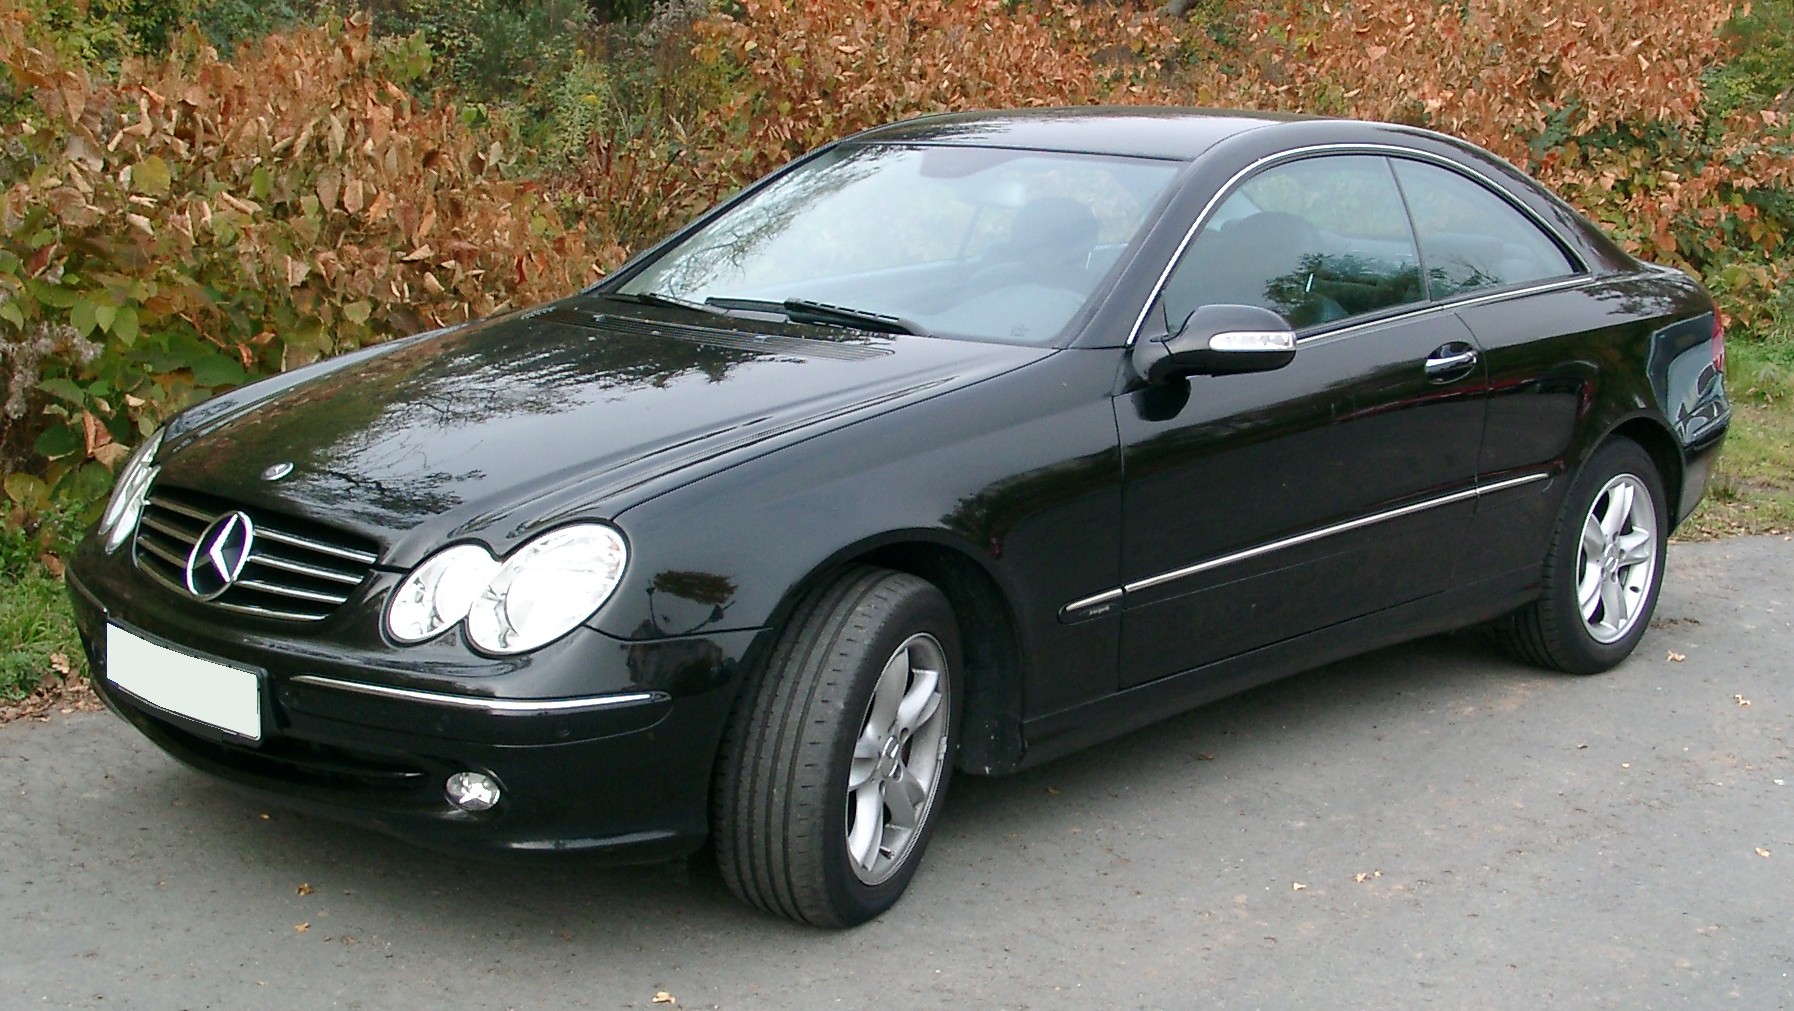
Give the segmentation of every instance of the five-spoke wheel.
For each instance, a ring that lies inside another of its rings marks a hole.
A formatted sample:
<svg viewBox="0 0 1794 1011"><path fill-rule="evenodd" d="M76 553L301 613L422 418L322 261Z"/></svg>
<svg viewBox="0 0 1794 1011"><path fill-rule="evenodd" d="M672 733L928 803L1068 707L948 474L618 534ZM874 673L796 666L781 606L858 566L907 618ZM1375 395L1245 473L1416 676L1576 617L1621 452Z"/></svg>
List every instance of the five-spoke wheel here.
<svg viewBox="0 0 1794 1011"><path fill-rule="evenodd" d="M824 926L848 926L868 920L896 902L914 875L935 822L951 772L959 693L960 643L956 617L941 590L917 576L880 569L856 567L809 596L764 666L745 690L728 727L719 758L713 817L718 865L726 882L740 897L770 912Z"/></svg>
<svg viewBox="0 0 1794 1011"><path fill-rule="evenodd" d="M931 634L917 633L900 645L881 670L854 747L847 786L846 811L846 846L856 876L867 885L879 885L904 863L917 840L917 831L926 821L946 759L945 656L942 646Z"/></svg>
<svg viewBox="0 0 1794 1011"><path fill-rule="evenodd" d="M1587 633L1598 642L1608 644L1624 638L1636 624L1653 584L1658 560L1657 510L1641 478L1629 473L1614 476L1599 492L1584 521L1578 560L1577 599Z"/></svg>
<svg viewBox="0 0 1794 1011"><path fill-rule="evenodd" d="M1620 437L1606 442L1584 465L1566 497L1545 562L1542 596L1497 627L1510 648L1528 660L1570 673L1587 674L1607 670L1630 654L1646 630L1661 580L1666 531L1663 485L1656 464L1638 444Z"/></svg>

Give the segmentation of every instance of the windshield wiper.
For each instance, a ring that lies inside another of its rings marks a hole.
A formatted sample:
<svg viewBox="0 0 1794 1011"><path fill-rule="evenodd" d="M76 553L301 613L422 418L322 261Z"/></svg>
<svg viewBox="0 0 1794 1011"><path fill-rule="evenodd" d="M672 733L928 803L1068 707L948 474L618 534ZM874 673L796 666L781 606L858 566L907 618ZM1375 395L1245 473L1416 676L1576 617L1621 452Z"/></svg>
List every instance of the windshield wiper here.
<svg viewBox="0 0 1794 1011"><path fill-rule="evenodd" d="M725 297L706 298L707 305L723 309L768 310L782 312L794 321L824 323L848 326L888 333L931 336L931 332L921 324L903 317L801 298L788 298L781 301Z"/></svg>
<svg viewBox="0 0 1794 1011"><path fill-rule="evenodd" d="M724 315L726 311L713 305L652 291L634 293L616 292L605 293L603 297L646 305L687 309L713 315Z"/></svg>

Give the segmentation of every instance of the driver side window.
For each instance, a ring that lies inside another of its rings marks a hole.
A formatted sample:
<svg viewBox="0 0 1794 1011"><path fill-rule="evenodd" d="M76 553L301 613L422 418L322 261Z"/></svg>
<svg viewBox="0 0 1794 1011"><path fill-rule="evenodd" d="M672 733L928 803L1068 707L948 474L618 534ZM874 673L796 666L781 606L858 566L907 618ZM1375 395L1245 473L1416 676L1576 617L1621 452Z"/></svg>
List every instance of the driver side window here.
<svg viewBox="0 0 1794 1011"><path fill-rule="evenodd" d="M1251 304L1278 312L1297 329L1425 300L1417 252L1393 173L1383 157L1357 155L1314 158L1274 166L1249 180L1227 197L1188 249L1167 282L1161 301L1168 332L1174 330L1198 307L1209 304Z"/></svg>

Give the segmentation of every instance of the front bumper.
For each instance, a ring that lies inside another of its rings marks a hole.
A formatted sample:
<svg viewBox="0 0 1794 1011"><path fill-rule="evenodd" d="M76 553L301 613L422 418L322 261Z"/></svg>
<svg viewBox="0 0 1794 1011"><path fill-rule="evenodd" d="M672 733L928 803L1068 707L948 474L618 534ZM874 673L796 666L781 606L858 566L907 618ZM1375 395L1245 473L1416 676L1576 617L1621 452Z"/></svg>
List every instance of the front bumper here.
<svg viewBox="0 0 1794 1011"><path fill-rule="evenodd" d="M586 851L623 863L675 858L697 849L707 836L708 792L715 755L743 665L761 636L760 629L628 643L586 627L526 658L494 661L483 678L472 653L441 678L424 662L397 678L406 650L390 649L381 663L370 663L366 650L326 646L322 637L282 639L265 631L225 627L192 602L175 600L153 587L118 593L130 563L81 553L67 578L96 688L108 706L175 758L277 804L370 828L436 849L472 853ZM106 627L109 622L190 653L257 670L262 694L262 739L247 741L145 703L106 678ZM443 783L454 772L489 774L502 786L502 800L487 812L466 812L448 802ZM552 694L519 696L517 685Z"/></svg>

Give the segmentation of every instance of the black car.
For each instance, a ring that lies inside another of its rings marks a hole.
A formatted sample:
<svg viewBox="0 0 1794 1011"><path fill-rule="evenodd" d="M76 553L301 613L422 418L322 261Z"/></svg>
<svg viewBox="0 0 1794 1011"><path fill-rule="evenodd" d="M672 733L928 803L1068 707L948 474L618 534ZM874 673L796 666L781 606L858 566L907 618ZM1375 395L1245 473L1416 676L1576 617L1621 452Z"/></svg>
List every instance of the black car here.
<svg viewBox="0 0 1794 1011"><path fill-rule="evenodd" d="M252 385L182 413L137 452L68 575L98 689L116 711L180 760L288 804L447 849L520 852L586 850L636 862L682 856L711 841L728 884L760 908L821 925L853 925L891 906L916 871L952 774L1017 771L1269 679L1400 640L1489 622L1525 658L1575 674L1623 661L1645 632L1663 572L1665 537L1700 500L1727 426L1722 334L1710 297L1682 273L1640 263L1520 172L1476 147L1420 129L1355 122L1177 110L1073 110L942 115L874 129L820 149L750 187L588 290L550 304L375 347Z"/></svg>

